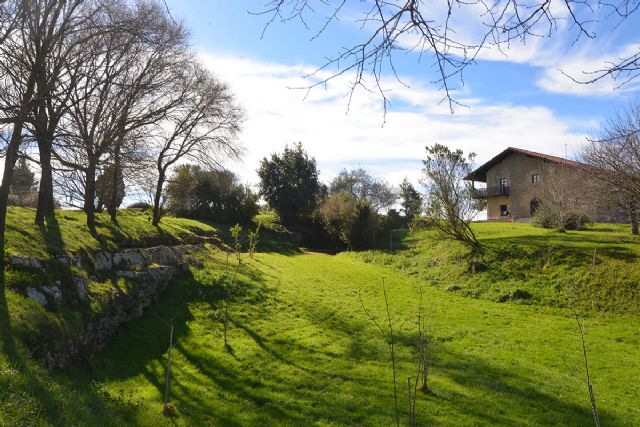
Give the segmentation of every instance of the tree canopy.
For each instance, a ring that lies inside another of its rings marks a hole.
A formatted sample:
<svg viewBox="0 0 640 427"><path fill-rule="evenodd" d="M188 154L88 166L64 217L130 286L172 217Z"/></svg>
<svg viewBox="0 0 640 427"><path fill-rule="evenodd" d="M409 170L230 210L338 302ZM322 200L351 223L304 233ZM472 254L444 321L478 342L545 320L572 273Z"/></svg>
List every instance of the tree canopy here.
<svg viewBox="0 0 640 427"><path fill-rule="evenodd" d="M275 153L269 158L262 158L257 172L260 180L260 193L271 207L276 211L283 223L288 224L293 224L297 222L304 216L311 214L315 208L320 195L321 188L318 179L319 173L315 159L308 156L301 143L297 143L290 147L286 146L281 154Z"/></svg>

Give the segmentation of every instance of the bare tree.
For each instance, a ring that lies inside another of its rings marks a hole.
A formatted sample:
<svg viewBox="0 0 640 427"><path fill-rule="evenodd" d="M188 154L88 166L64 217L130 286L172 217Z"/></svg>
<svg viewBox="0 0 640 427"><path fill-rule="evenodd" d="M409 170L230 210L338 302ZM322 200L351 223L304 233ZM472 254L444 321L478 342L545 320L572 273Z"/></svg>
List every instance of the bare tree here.
<svg viewBox="0 0 640 427"><path fill-rule="evenodd" d="M157 179L153 203L153 224L157 226L160 220L160 204L164 185L171 167L184 159L211 166L219 164L219 155L238 157L241 150L235 139L244 114L236 103L228 87L213 77L210 73L195 62L191 62L174 76L179 87L174 94L179 102L168 113L165 120L157 123L150 131L147 139L150 152L154 159Z"/></svg>
<svg viewBox="0 0 640 427"><path fill-rule="evenodd" d="M427 191L425 203L425 219L440 232L442 237L452 239L460 242L471 248L473 252L482 252L483 248L471 227L471 222L482 208L471 196L470 184L463 181L466 176L472 171L471 165L475 157L474 152L465 157L461 149L453 151L441 144L436 144L431 147L427 147L427 159L423 161L424 184Z"/></svg>
<svg viewBox="0 0 640 427"><path fill-rule="evenodd" d="M616 204L627 211L632 233L639 234L639 223L638 212L640 200L640 103L634 103L621 111L604 126L597 137L590 140L583 150L582 154L583 160L594 167L594 172L601 180L607 184L606 194L610 202Z"/></svg>
<svg viewBox="0 0 640 427"><path fill-rule="evenodd" d="M426 57L433 59L424 66L435 69L437 77L435 83L440 86L451 109L457 104L452 95L455 85L453 80L458 79L463 83L463 74L468 66L475 63L486 49L497 50L506 57L505 49L516 43L526 44L542 37L549 37L562 30L576 42L581 38L592 39L596 37L594 27L599 21L608 20L616 24L630 16L640 7L639 2L628 0L568 0L564 1L536 0L525 2L510 0L491 2L477 0L436 3L424 0L378 0L358 2L315 0L270 0L264 9L253 13L267 16L267 27L276 21L285 22L299 19L308 29L315 16L323 16L312 39L318 37L331 25L344 20L355 20L363 30L363 40L342 49L326 61L314 75L318 78L310 87L322 86L331 80L351 71L355 76L350 82L350 97L358 87L377 91L384 100L385 110L388 102L381 78L386 74L398 78L393 59L407 52L417 52L421 61ZM583 80L573 79L585 83L592 83L609 76L623 84L637 77L640 70L640 50L613 61L600 69L590 70Z"/></svg>
<svg viewBox="0 0 640 427"><path fill-rule="evenodd" d="M24 137L25 126L30 116L36 95L37 85L37 71L42 68L52 43L60 37L56 24L61 8L57 2L51 1L45 5L40 2L17 1L5 1L0 4L0 122L5 128L2 133L5 146L5 160L0 198L0 269L4 264L4 238L8 198L15 165Z"/></svg>
<svg viewBox="0 0 640 427"><path fill-rule="evenodd" d="M99 17L102 25L111 30L98 37L92 38L86 47L87 55L81 66L81 79L70 93L71 103L67 120L63 123L64 135L57 140L54 156L63 167L82 172L82 187L83 209L87 216L87 227L95 234L95 206L97 173L101 164L110 163L114 188L118 186L117 179L122 176L123 159L129 154L139 154L136 148L140 130L161 120L174 105L173 99L165 93L173 88L172 67L179 66L186 57L185 51L186 37L184 30L161 13L163 9L153 3L139 3L134 9L125 4L115 3L103 9ZM115 198L119 192L113 191L110 197ZM110 200L110 206L115 205L115 200Z"/></svg>
<svg viewBox="0 0 640 427"><path fill-rule="evenodd" d="M378 180L373 177L364 169L360 167L352 170L343 169L338 174L330 183L330 193L333 195L343 192L347 192L353 195L355 199L369 204L377 213L389 209L395 202L398 198L397 192L390 184L383 180Z"/></svg>
<svg viewBox="0 0 640 427"><path fill-rule="evenodd" d="M544 167L541 181L531 185L528 191L531 198L539 202L539 206L534 217L535 221L548 228L554 228L559 231L564 231L569 228L582 228L587 225L589 215L597 213L597 208L607 204L603 182L597 178L597 170L587 166L581 167L547 163Z"/></svg>

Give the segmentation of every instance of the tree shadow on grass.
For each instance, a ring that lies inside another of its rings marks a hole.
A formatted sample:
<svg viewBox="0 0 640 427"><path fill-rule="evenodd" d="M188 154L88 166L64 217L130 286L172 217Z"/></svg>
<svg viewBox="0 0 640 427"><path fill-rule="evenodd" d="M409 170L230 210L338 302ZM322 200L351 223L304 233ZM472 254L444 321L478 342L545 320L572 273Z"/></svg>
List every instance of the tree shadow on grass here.
<svg viewBox="0 0 640 427"><path fill-rule="evenodd" d="M580 237L580 239L575 239L573 235L570 240L540 236L529 236L525 237L511 237L482 239L483 243L503 259L511 257L520 258L524 256L532 256L543 257L550 249L555 257L581 264L589 263L593 254L593 249L597 247L597 253L611 258L629 262L636 262L638 258L638 253L627 247L614 245L609 241L594 239L589 236Z"/></svg>
<svg viewBox="0 0 640 427"><path fill-rule="evenodd" d="M434 369L436 375L446 377L465 389L465 392L435 390L434 400L439 401L438 406L448 406L453 410L473 417L491 425L545 425L580 426L594 424L586 389L576 391L577 401L584 397L584 404L569 402L541 390L545 388L545 378L536 378L533 372L527 377L518 372L494 366L485 359L451 351L441 347L439 351L438 362ZM623 421L609 411L599 409L600 417L604 425L624 425Z"/></svg>

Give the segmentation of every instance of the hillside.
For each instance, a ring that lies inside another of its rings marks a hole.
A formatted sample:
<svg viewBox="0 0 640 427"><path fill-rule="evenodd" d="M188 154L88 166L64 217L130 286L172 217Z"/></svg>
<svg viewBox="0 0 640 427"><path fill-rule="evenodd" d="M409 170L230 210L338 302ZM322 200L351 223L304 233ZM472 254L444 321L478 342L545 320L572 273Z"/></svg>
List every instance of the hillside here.
<svg viewBox="0 0 640 427"><path fill-rule="evenodd" d="M571 231L560 233L523 223L486 223L472 224L479 239L486 247L485 255L472 259L459 243L437 240L433 230L419 230L412 234L405 230L397 230L381 239L380 247L385 249L351 253L351 255L368 263L387 266L443 290L493 301L565 307L576 307L582 310L635 314L640 314L640 237L631 235L627 225L611 224L597 224L585 231Z"/></svg>
<svg viewBox="0 0 640 427"><path fill-rule="evenodd" d="M362 303L379 322L386 318L382 287L384 279L397 340L400 422L406 424L406 377L415 376L418 348L416 320L421 291L434 350L430 395L419 393L416 405L417 425L590 425L591 415L583 379L581 346L572 309L562 308L561 292L535 292L535 287L549 271L556 280L588 272L596 243L596 268L618 268L631 276L636 270L625 268L637 255L636 242L621 229L602 226L586 233L553 234L521 224L480 224L478 229L485 242L529 253L507 261L500 277L499 258L493 253L482 260L487 269L478 273L467 272L468 261L457 245L430 241L426 230L397 240L391 252L374 251L333 256L279 248L277 238L265 236L253 259L244 253L230 306L229 353L223 346L224 277L228 257L217 244L207 244L193 258L189 270L175 277L141 317L124 324L106 345L89 359L52 372L28 358L23 340L43 325L62 324L67 331L88 313L75 304L44 308L24 296L19 289L4 291L0 306L3 351L0 357L0 425L209 425L220 426L261 425L393 425L394 421L392 375L387 348L379 332L365 314ZM605 314L591 309L585 319L590 367L603 425L630 426L639 424L640 320L623 304ZM126 212L117 228L102 222L102 230L114 230L105 242L115 250L150 243L145 233L177 244L213 237L224 229L188 220L166 218L161 231L150 228L143 213ZM96 253L101 249L72 218L82 221L78 213L61 213L57 220L64 249ZM28 222L30 212L12 211L14 246L33 256L44 253L29 240L38 238ZM171 400L176 412L170 420L161 415L170 323L176 328L172 365ZM93 306L110 287L129 289L138 285L125 279L123 283L89 280ZM533 297L516 303L494 303L495 291L529 290ZM545 252L552 248L546 268L531 258ZM569 260L588 265L572 270ZM91 277L90 265L77 271ZM36 276L41 274L27 269L15 269ZM421 265L438 255L438 263ZM29 234L16 231L23 225Z"/></svg>

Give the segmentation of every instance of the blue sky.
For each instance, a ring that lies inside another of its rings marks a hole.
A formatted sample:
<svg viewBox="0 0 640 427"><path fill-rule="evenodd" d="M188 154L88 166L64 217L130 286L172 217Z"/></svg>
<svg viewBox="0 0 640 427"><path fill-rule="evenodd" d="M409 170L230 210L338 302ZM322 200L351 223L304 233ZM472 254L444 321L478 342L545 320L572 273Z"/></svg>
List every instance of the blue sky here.
<svg viewBox="0 0 640 427"><path fill-rule="evenodd" d="M583 38L574 44L575 30L561 22L554 36L530 39L526 45L514 43L504 56L494 50L483 52L480 59L465 71L464 87L457 82L456 98L469 107L457 107L452 115L446 105L438 104L444 94L432 82L434 76L429 57L420 63L416 54L400 54L394 62L406 87L389 78L385 82L391 101L384 127L381 99L376 94L357 92L347 113L348 75L323 89L314 89L305 97L306 91L291 88L309 85L303 76L313 71L343 46L350 46L361 39L363 32L348 16L331 26L319 37L310 42L324 12L308 16L309 31L301 22L275 23L261 36L268 17L249 14L263 9L265 1L193 0L166 0L174 18L183 20L192 33L193 46L205 64L218 76L229 83L247 114L240 140L246 150L242 163L229 164L246 182L255 183L257 179L255 172L259 159L296 141L301 141L311 156L316 157L324 180L329 180L340 168L361 166L396 185L405 175L418 183L424 147L437 142L477 153L480 164L509 145L564 156L566 146L570 156L578 153L587 136L593 134L604 120L637 96L637 83L616 89L616 83L606 80L594 85L576 85L563 75L559 69L579 78L582 71L595 69L606 61L640 49L640 15L635 15L618 25L612 20L590 27L598 37L593 40ZM463 27L472 34L475 26L472 20Z"/></svg>

